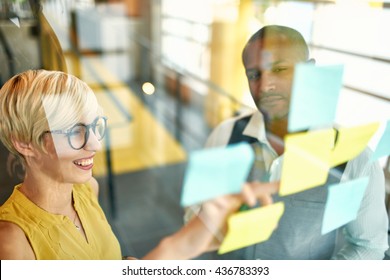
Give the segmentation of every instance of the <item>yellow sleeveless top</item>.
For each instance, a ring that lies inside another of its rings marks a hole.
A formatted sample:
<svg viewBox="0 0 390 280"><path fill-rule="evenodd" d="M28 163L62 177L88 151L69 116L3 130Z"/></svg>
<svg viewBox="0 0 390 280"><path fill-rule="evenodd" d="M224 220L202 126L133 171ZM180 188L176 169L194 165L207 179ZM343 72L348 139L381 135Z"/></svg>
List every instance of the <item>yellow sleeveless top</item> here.
<svg viewBox="0 0 390 280"><path fill-rule="evenodd" d="M44 259L55 260L79 260L86 259L90 260L97 259L105 260L114 259L121 259L121 252L119 243L112 230L89 184L79 184L73 186L73 192L74 206L80 218L82 224L84 228L87 239L80 233L73 223L67 216L52 214L37 206L19 191L20 185L16 186L11 196L0 208L0 220L11 222L16 224L23 230L31 245L37 260Z"/></svg>

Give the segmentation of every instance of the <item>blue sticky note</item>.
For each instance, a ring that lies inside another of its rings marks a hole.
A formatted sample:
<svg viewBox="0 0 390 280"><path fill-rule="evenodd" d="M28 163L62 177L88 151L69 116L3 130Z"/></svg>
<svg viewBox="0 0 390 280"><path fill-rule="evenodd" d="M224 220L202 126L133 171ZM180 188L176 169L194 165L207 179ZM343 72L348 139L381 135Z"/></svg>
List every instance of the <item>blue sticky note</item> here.
<svg viewBox="0 0 390 280"><path fill-rule="evenodd" d="M355 219L356 219L358 211L360 207L369 179L368 177L363 177L358 179L352 180L344 183L331 185L328 190L328 196L326 205L324 215L321 233L325 234Z"/></svg>
<svg viewBox="0 0 390 280"><path fill-rule="evenodd" d="M374 161L380 158L380 157L390 155L390 119L387 123L386 127L378 144L372 157L372 161L373 159Z"/></svg>
<svg viewBox="0 0 390 280"><path fill-rule="evenodd" d="M296 65L294 74L288 124L288 132L294 132L333 124L335 119L337 106L340 90L342 85L343 65L335 65L317 66L313 64L305 64L301 63Z"/></svg>
<svg viewBox="0 0 390 280"><path fill-rule="evenodd" d="M199 203L222 195L236 193L240 192L243 184L246 180L254 160L254 152L250 145L246 143L240 143L225 147L211 148L199 151L195 151L190 154L188 164L184 178L184 182L181 199L181 206L184 207Z"/></svg>

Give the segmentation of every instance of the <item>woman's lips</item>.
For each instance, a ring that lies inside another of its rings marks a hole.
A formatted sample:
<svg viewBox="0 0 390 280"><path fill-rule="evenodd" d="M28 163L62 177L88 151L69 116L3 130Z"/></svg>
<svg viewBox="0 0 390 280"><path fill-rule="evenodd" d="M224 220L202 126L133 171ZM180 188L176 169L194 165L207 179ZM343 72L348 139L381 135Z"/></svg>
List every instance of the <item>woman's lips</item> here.
<svg viewBox="0 0 390 280"><path fill-rule="evenodd" d="M93 157L88 158L82 159L81 159L73 161L74 164L79 168L84 170L88 170L92 168L93 166Z"/></svg>

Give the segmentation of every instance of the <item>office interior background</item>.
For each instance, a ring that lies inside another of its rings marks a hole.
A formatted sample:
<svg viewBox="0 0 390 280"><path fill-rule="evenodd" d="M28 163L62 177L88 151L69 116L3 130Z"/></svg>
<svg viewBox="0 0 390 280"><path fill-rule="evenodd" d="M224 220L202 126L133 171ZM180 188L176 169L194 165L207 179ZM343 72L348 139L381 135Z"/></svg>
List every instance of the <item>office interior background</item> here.
<svg viewBox="0 0 390 280"><path fill-rule="evenodd" d="M241 112L254 109L241 60L242 49L249 37L262 26L269 24L287 25L300 31L309 44L311 57L315 58L318 64L344 64L343 83L338 104L335 125L342 127L380 122L381 126L368 145L373 148L378 142L390 117L390 5L390 1L347 0L297 1L263 0L60 0L1 0L0 8L0 84L18 72L34 68L61 69L75 75L91 85L109 120L109 132L104 141L104 148L95 158L94 175L100 184L100 202L122 246L122 254L142 257L165 236L177 230L183 223L183 210L179 202L189 153L202 149L210 132L220 122ZM0 204L6 200L15 184L21 181L23 172L20 165L1 147L0 152ZM390 177L390 157L381 157L380 162L386 177L387 205L389 209ZM38 18L33 15L37 3L41 6L43 16Z"/></svg>

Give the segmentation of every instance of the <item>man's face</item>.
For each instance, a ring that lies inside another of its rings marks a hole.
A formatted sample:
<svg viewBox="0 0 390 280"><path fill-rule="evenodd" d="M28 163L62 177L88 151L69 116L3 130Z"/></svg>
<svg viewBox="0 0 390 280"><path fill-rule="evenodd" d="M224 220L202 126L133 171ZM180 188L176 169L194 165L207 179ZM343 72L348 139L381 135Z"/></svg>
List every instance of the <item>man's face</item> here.
<svg viewBox="0 0 390 280"><path fill-rule="evenodd" d="M294 72L294 65L298 62L303 60L291 46L286 39L281 36L269 38L260 39L250 43L246 46L244 57L244 65L248 81L251 94L257 107L263 114L268 121L274 121L286 119L288 115L290 102L292 83Z"/></svg>

